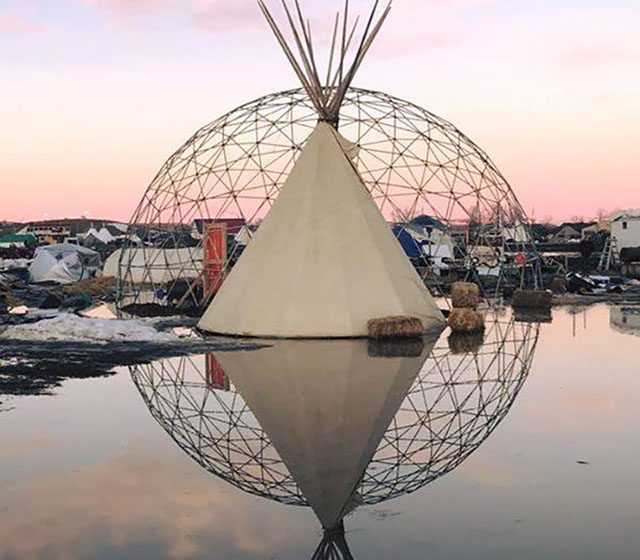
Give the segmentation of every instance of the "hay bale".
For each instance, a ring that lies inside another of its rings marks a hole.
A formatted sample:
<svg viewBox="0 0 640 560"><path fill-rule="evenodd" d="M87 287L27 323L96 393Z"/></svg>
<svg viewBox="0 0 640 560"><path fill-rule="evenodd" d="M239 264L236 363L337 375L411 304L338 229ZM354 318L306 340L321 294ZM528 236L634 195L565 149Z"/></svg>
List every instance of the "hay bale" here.
<svg viewBox="0 0 640 560"><path fill-rule="evenodd" d="M465 308L476 309L480 301L480 290L477 284L466 282L457 282L452 285L451 292L452 308Z"/></svg>
<svg viewBox="0 0 640 560"><path fill-rule="evenodd" d="M368 356L375 358L387 358L408 357L413 358L420 357L424 351L425 347L423 338L411 338L409 339L372 339L368 341Z"/></svg>
<svg viewBox="0 0 640 560"><path fill-rule="evenodd" d="M483 331L485 327L485 320L484 315L470 308L461 308L459 309L453 309L448 318L448 325L454 333L475 333Z"/></svg>
<svg viewBox="0 0 640 560"><path fill-rule="evenodd" d="M369 338L375 339L394 338L409 338L422 336L424 332L424 326L419 318L403 316L396 316L369 320L367 325Z"/></svg>
<svg viewBox="0 0 640 560"><path fill-rule="evenodd" d="M528 290L518 289L513 294L512 305L514 308L531 309L550 309L552 305L552 292L548 290Z"/></svg>
<svg viewBox="0 0 640 560"><path fill-rule="evenodd" d="M480 349L484 343L484 339L485 335L483 331L471 333L457 332L453 332L449 335L448 340L449 349L453 355L466 354L471 353L476 354Z"/></svg>

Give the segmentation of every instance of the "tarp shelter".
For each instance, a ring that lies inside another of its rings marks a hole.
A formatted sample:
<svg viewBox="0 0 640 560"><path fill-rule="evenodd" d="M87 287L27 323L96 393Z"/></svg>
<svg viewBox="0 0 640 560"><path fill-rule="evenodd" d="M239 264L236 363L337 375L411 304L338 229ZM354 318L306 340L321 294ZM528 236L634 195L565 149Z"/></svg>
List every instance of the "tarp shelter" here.
<svg viewBox="0 0 640 560"><path fill-rule="evenodd" d="M64 284L76 282L94 276L101 265L101 257L97 252L77 245L69 244L53 244L55 245L44 246L37 249L32 263L29 269L31 281L35 283L46 282L53 282Z"/></svg>
<svg viewBox="0 0 640 560"><path fill-rule="evenodd" d="M411 233L406 228L401 225L395 225L392 229L394 235L399 242L407 256L413 261L423 261L425 256L421 246Z"/></svg>
<svg viewBox="0 0 640 560"><path fill-rule="evenodd" d="M37 239L34 235L30 234L11 234L0 237L0 247L31 247L37 245Z"/></svg>
<svg viewBox="0 0 640 560"><path fill-rule="evenodd" d="M398 224L392 228L394 235L402 247L405 253L413 263L419 265L430 264L437 273L448 268L448 262L453 261L455 257L454 242L446 232L432 226L427 227L417 226L412 222L404 225Z"/></svg>

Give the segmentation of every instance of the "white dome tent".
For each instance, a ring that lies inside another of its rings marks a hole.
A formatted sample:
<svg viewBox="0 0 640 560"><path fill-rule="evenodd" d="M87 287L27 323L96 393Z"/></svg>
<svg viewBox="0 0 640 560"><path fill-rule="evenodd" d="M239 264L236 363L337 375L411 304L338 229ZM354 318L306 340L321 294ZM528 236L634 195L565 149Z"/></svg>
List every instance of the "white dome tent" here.
<svg viewBox="0 0 640 560"><path fill-rule="evenodd" d="M99 253L87 248L73 244L55 244L39 247L29 268L31 282L38 283L50 282L62 284L68 284L95 276L101 265L101 258Z"/></svg>

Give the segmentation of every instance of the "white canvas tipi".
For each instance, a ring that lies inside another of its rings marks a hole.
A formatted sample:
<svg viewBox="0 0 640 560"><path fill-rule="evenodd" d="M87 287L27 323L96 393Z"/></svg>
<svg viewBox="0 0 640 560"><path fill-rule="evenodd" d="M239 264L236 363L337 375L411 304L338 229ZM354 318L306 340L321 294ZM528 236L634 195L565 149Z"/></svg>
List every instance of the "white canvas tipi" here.
<svg viewBox="0 0 640 560"><path fill-rule="evenodd" d="M271 210L202 318L199 325L203 330L216 333L262 337L306 338L362 337L368 334L368 320L391 316L410 316L419 318L426 329L442 324L443 317L426 287L407 258L365 186L350 157L350 143L338 133L337 124L340 105L355 71L386 15L387 10L370 35L368 27L351 69L335 89L308 85L319 80L310 63L303 65L310 70L307 77L296 63L282 36L265 7L261 4L265 13L319 112L320 120L306 144ZM300 34L307 34L303 25Z"/></svg>

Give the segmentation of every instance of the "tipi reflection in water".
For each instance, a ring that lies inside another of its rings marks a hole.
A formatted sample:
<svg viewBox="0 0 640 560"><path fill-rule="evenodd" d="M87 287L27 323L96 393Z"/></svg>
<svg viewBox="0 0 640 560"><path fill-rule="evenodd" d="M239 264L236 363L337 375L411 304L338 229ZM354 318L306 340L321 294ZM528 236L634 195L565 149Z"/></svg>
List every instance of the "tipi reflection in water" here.
<svg viewBox="0 0 640 560"><path fill-rule="evenodd" d="M492 317L483 339L447 337L387 346L358 341L279 341L258 351L218 352L204 357L171 359L132 368L132 377L151 412L181 448L207 470L247 492L287 504L312 507L326 533L313 558L351 558L344 535L343 517L362 505L374 504L415 491L455 468L486 439L505 416L528 375L538 337L538 325Z"/></svg>

